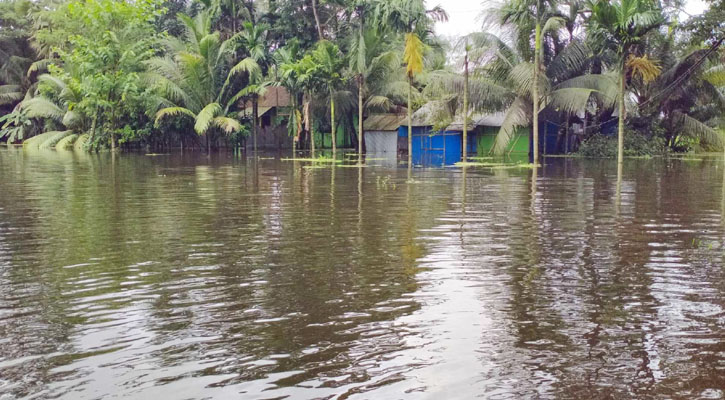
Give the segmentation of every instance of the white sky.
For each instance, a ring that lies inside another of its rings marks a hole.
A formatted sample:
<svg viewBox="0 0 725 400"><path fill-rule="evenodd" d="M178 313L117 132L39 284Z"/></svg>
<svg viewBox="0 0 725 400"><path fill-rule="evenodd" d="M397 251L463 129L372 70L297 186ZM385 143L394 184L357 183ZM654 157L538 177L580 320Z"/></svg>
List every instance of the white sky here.
<svg viewBox="0 0 725 400"><path fill-rule="evenodd" d="M480 29L480 15L484 7L481 0L426 0L429 7L440 4L445 9L449 15L449 21L444 23L440 22L436 24L436 29L437 33L445 36L461 36ZM708 6L701 0L688 0L684 11L690 15L697 15L702 13ZM688 15L682 15L682 20L686 19Z"/></svg>

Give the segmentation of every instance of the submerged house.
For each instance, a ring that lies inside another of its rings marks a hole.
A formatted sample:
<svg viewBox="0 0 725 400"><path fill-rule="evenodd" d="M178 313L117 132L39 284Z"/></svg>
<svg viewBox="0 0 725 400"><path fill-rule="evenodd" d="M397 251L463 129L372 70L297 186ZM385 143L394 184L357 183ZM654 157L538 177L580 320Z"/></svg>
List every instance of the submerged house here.
<svg viewBox="0 0 725 400"><path fill-rule="evenodd" d="M463 122L460 116L442 130L435 126L449 114L444 101L431 101L415 112L412 117L412 161L414 165L425 166L435 166L454 165L462 160L463 133ZM408 129L406 116L398 114L379 114L370 116L365 122L367 154L382 155L390 158L394 154L406 158L408 151ZM469 158L482 157L492 157L496 138L506 117L505 112L486 114L477 114L469 118L467 130L467 153ZM560 124L555 121L558 116L542 114L540 125L539 145L542 155L559 153L562 142L560 135ZM521 160L527 160L532 152L532 131L530 126L517 128L504 153L505 157ZM397 142L393 140L392 128L396 121L399 125L397 132Z"/></svg>
<svg viewBox="0 0 725 400"><path fill-rule="evenodd" d="M291 100L289 92L283 87L279 86L269 86L263 96L258 99L258 111L259 125L260 129L257 136L257 144L259 149L281 149L292 148L292 140L287 131L287 120L291 113ZM253 112L253 103L249 100L244 103L243 108L239 115L243 118L252 118ZM251 143L251 138L249 138L247 143Z"/></svg>
<svg viewBox="0 0 725 400"><path fill-rule="evenodd" d="M401 125L405 123L406 115L399 113L382 113L380 114L371 114L368 118L364 120L364 144L368 158L377 161L383 161L382 163L388 166L393 166L397 165L397 158L402 149L407 148L407 143L404 138L399 137L398 130Z"/></svg>
<svg viewBox="0 0 725 400"><path fill-rule="evenodd" d="M496 138L505 119L505 113L500 113L474 115L470 119L468 128L467 149L469 157L492 157ZM504 156L519 160L528 158L532 151L532 131L530 126L516 128L513 137L504 151ZM539 146L542 155L559 153L559 124L543 117L540 122ZM463 122L459 119L447 127L445 131L462 133Z"/></svg>
<svg viewBox="0 0 725 400"><path fill-rule="evenodd" d="M429 102L414 113L412 117L412 149L407 149L408 126L404 123L398 128L398 133L405 143L403 150L412 152L412 161L414 165L431 166L453 165L461 160L462 152L462 136L461 132L434 129L436 118L444 106L442 102Z"/></svg>

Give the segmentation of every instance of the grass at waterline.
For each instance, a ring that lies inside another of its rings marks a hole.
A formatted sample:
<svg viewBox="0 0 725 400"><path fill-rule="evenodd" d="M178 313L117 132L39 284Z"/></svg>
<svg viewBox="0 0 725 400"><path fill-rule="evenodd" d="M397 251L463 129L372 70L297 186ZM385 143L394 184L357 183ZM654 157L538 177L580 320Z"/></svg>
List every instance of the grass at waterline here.
<svg viewBox="0 0 725 400"><path fill-rule="evenodd" d="M529 168L541 167L541 165L537 165L529 163L503 163L481 162L473 162L469 161L467 162L459 162L454 164L454 167L475 167L495 169L519 169L517 168L525 169Z"/></svg>
<svg viewBox="0 0 725 400"><path fill-rule="evenodd" d="M317 158L281 158L281 161L291 161L308 162L331 163L341 163L344 161L333 158L325 157L319 157Z"/></svg>

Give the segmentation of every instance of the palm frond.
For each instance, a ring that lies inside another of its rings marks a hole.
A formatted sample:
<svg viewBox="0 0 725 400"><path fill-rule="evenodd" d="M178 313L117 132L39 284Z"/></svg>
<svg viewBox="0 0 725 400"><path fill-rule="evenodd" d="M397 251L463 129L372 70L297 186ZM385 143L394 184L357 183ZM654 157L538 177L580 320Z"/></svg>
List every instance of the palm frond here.
<svg viewBox="0 0 725 400"><path fill-rule="evenodd" d="M221 117L216 117L211 120L210 124L222 130L225 134L230 134L241 130L242 128L241 124L235 119L227 117L223 117L219 116Z"/></svg>
<svg viewBox="0 0 725 400"><path fill-rule="evenodd" d="M703 74L703 78L712 84L719 87L725 86L725 65L720 64L707 69Z"/></svg>
<svg viewBox="0 0 725 400"><path fill-rule="evenodd" d="M353 57L350 57L350 69L358 74L364 74L367 68L367 48L364 35L361 31L357 36L352 42L350 50L350 53L354 55Z"/></svg>
<svg viewBox="0 0 725 400"><path fill-rule="evenodd" d="M54 148L57 143L64 138L72 134L72 131L68 130L66 131L59 131L52 135L44 141L40 142L38 146L39 149L49 149Z"/></svg>
<svg viewBox="0 0 725 400"><path fill-rule="evenodd" d="M696 119L684 113L677 111L673 111L673 117L674 121L680 129L680 133L689 137L698 138L704 142L715 145L722 146L724 141L721 135L716 130Z"/></svg>
<svg viewBox="0 0 725 400"><path fill-rule="evenodd" d="M525 62L517 65L511 70L509 77L517 93L523 95L530 97L533 90L534 80L533 78L534 74L534 64Z"/></svg>
<svg viewBox="0 0 725 400"><path fill-rule="evenodd" d="M618 85L617 78L612 74L588 74L572 78L558 84L554 89L557 90L572 88L581 88L594 90L593 94L605 109L610 109L615 106L618 96Z"/></svg>
<svg viewBox="0 0 725 400"><path fill-rule="evenodd" d="M0 105L13 104L23 99L24 94L20 85L0 85Z"/></svg>
<svg viewBox="0 0 725 400"><path fill-rule="evenodd" d="M219 53L220 47L220 36L219 32L215 32L204 36L199 42L199 53L206 59L210 61L216 62Z"/></svg>
<svg viewBox="0 0 725 400"><path fill-rule="evenodd" d="M22 107L26 114L30 118L47 118L54 119L60 122L64 116L66 111L49 99L39 96L22 102Z"/></svg>
<svg viewBox="0 0 725 400"><path fill-rule="evenodd" d="M196 132L200 135L205 134L212 122L212 121L222 110L221 106L217 103L210 103L203 108L196 117L194 128Z"/></svg>
<svg viewBox="0 0 725 400"><path fill-rule="evenodd" d="M161 120L166 117L171 117L175 116L184 115L191 117L193 119L197 117L193 112L186 108L182 107L168 107L160 110L156 113L155 120L155 125L158 127Z"/></svg>
<svg viewBox="0 0 725 400"><path fill-rule="evenodd" d="M230 71L228 76L227 81L232 77L238 74L243 73L248 73L250 82L257 82L261 80L262 72L261 68L257 62L253 58L247 57L235 65Z"/></svg>
<svg viewBox="0 0 725 400"><path fill-rule="evenodd" d="M649 59L646 55L638 57L632 55L627 59L626 66L631 72L633 76L639 76L645 84L653 81L661 74L661 69L655 60Z"/></svg>
<svg viewBox="0 0 725 400"><path fill-rule="evenodd" d="M493 153L497 155L503 155L514 136L518 127L527 126L530 122L530 106L521 97L517 97L507 110L501 127L496 137L493 150Z"/></svg>
<svg viewBox="0 0 725 400"><path fill-rule="evenodd" d="M77 113L75 111L69 110L64 115L61 122L63 125L69 128L79 125L81 122L81 116Z"/></svg>
<svg viewBox="0 0 725 400"><path fill-rule="evenodd" d="M48 74L43 74L38 77L38 81L43 84L50 88L57 93L62 92L67 86L66 82L59 77Z"/></svg>
<svg viewBox="0 0 725 400"><path fill-rule="evenodd" d="M405 37L405 44L403 61L406 65L406 73L410 78L423 71L423 61L424 45L418 36L414 33L408 33Z"/></svg>
<svg viewBox="0 0 725 400"><path fill-rule="evenodd" d="M391 99L385 96L378 95L374 95L369 97L365 103L364 108L368 110L374 111L385 112L389 110L394 106L394 104Z"/></svg>
<svg viewBox="0 0 725 400"><path fill-rule="evenodd" d="M560 52L556 55L547 68L547 75L557 80L562 80L577 74L581 71L591 58L592 52L590 48L585 42L579 40L575 40L570 43Z"/></svg>
<svg viewBox="0 0 725 400"><path fill-rule="evenodd" d="M592 95L596 91L592 89L582 88L563 88L551 92L548 97L549 102L548 106L552 106L556 109L572 114L584 111Z"/></svg>
<svg viewBox="0 0 725 400"><path fill-rule="evenodd" d="M548 18L545 23L542 29L542 34L544 34L558 31L559 30L566 26L566 21L561 17L557 16L553 16Z"/></svg>
<svg viewBox="0 0 725 400"><path fill-rule="evenodd" d="M142 81L152 86L155 86L164 97L174 103L179 104L183 104L189 107L193 107L193 102L191 98L184 89L179 86L176 82L166 77L156 73L145 73L140 76Z"/></svg>
<svg viewBox="0 0 725 400"><path fill-rule="evenodd" d="M42 71L47 71L49 66L55 62L54 60L50 59L43 59L36 61L31 64L27 71L27 76L29 77L33 75L35 73Z"/></svg>

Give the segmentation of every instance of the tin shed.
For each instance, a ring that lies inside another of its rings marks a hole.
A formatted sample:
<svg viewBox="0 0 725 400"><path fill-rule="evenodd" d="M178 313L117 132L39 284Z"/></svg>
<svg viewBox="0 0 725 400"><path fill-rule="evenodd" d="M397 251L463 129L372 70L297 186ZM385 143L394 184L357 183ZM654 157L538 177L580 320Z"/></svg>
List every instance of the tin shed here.
<svg viewBox="0 0 725 400"><path fill-rule="evenodd" d="M365 146L367 154L388 155L397 156L398 150L398 128L405 119L405 115L386 113L384 114L371 114L364 122L364 134Z"/></svg>
<svg viewBox="0 0 725 400"><path fill-rule="evenodd" d="M453 165L461 160L462 150L461 132L451 131L447 130L441 131L435 131L433 128L436 115L445 104L438 102L430 102L414 113L412 120L412 160L414 165L433 166ZM399 136L404 139L407 138L408 128L405 124L399 128Z"/></svg>

